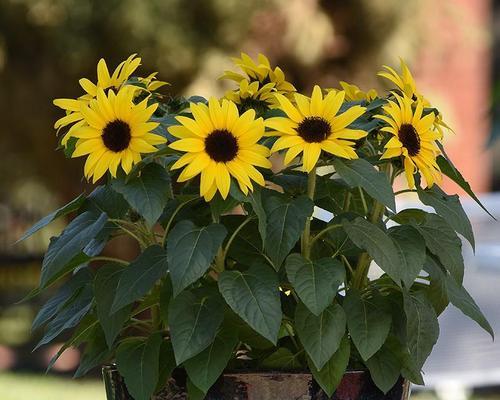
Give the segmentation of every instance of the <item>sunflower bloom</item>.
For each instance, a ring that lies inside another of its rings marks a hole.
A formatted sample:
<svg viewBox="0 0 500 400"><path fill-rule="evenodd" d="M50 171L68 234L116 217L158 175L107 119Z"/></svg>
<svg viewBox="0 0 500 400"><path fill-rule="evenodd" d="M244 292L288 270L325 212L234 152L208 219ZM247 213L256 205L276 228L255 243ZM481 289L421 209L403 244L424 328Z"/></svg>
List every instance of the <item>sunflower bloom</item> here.
<svg viewBox="0 0 500 400"><path fill-rule="evenodd" d="M220 79L228 79L239 83L244 80L247 80L249 84L255 82L259 82L261 86L272 84L273 92L281 94L291 99L293 94L296 90L294 86L286 80L284 72L278 67L272 68L268 59L264 54L259 54L256 62L247 53L241 53L241 58L233 58L232 60L235 65L240 68L243 73L240 73L226 70Z"/></svg>
<svg viewBox="0 0 500 400"><path fill-rule="evenodd" d="M400 58L400 73L397 72L392 68L386 65L382 66L385 70L378 73L379 76L389 80L406 96L413 100L418 100L422 101L424 108L432 108L431 104L421 93L417 91L415 80L410 70L404 60ZM443 136L443 128L453 131L444 121L441 113L438 113L435 118L434 125L437 130L440 134L440 140Z"/></svg>
<svg viewBox="0 0 500 400"><path fill-rule="evenodd" d="M190 107L193 117L177 116L177 120L181 125L171 126L168 132L180 139L170 144L170 148L186 153L170 168L175 170L184 167L178 178L178 182L183 182L201 174L200 193L207 201L211 200L218 190L224 200L228 196L232 177L236 180L242 192L246 194L253 189L252 181L264 187L265 183L263 176L255 167L270 168L272 163L268 160L269 150L264 146L257 143L264 134L264 124L262 118L255 119L255 110L248 110L240 116L235 103L225 99L220 102L212 96L207 105L200 103L191 103Z"/></svg>
<svg viewBox="0 0 500 400"><path fill-rule="evenodd" d="M423 117L424 104L422 100L417 100L415 109L412 108L413 102L411 98L395 94L396 101L389 100L383 108L386 115L376 115L375 117L387 123L381 130L393 135L385 145L385 151L380 159L388 159L396 157L402 157L406 177L409 188L415 188L414 174L418 171L424 176L428 187L432 187L434 183L441 181L441 172L436 162L436 157L441 153L435 141L441 136L434 130L435 116L432 112Z"/></svg>
<svg viewBox="0 0 500 400"><path fill-rule="evenodd" d="M88 156L84 168L84 174L87 179L91 178L94 183L108 171L115 178L119 165L127 175L134 164L140 161L143 154L158 151L155 146L167 142L163 136L151 133L159 124L149 120L157 108L157 104L147 106L147 99L137 105L133 103L134 89L127 86L119 90L117 94L109 89L107 95L100 87L96 93L96 99L90 101L88 105L81 105L80 112L83 117L82 124L73 129L72 135L78 139L72 157Z"/></svg>
<svg viewBox="0 0 500 400"><path fill-rule="evenodd" d="M97 66L97 82L95 83L86 78L79 79L80 86L86 93L77 99L60 98L53 101L54 105L66 111L66 115L55 122L54 128L58 130L67 126L80 123L78 126L83 126L85 123L81 123L84 118L80 111L81 105L88 105L90 101L96 97L99 89L106 91L111 88L116 92L124 85L140 65L142 59L133 54L124 61L121 62L118 66L111 74L104 59L100 59ZM168 83L156 79L156 73L154 73L144 78L138 78L138 83L145 87L146 91L151 92ZM72 129L62 138L62 143L65 147L68 140L71 136ZM136 91L140 91L144 89L138 86L134 86Z"/></svg>
<svg viewBox="0 0 500 400"><path fill-rule="evenodd" d="M254 109L258 111L264 111L271 107L277 102L274 93L274 85L270 83L262 85L257 81L250 83L245 79L239 83L239 89L234 91L229 91L225 93L225 98L235 103L240 111L246 111L249 109Z"/></svg>
<svg viewBox="0 0 500 400"><path fill-rule="evenodd" d="M358 86L343 81L339 81L340 85L345 92L345 99L348 101L363 101L361 100L371 101L375 99L378 95L376 89L371 89L366 92L362 91Z"/></svg>
<svg viewBox="0 0 500 400"><path fill-rule="evenodd" d="M265 125L275 131L270 134L280 136L272 147L271 152L287 149L284 159L285 166L303 152L303 166L305 171L310 172L317 163L322 151L347 159L354 159L358 157L354 149L355 141L367 135L365 131L347 127L365 112L365 107L353 106L343 113L338 114L345 97L345 91L331 91L323 98L322 92L319 86L314 86L311 98L295 93L296 107L287 98L281 95L276 95L282 109L288 117L275 117L265 120Z"/></svg>

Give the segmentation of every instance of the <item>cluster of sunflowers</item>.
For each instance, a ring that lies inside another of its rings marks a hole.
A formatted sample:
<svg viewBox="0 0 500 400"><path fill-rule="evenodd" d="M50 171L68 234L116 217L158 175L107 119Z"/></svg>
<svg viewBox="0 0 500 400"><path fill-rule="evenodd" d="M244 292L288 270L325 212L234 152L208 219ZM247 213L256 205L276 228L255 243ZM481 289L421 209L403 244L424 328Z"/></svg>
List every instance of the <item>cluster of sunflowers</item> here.
<svg viewBox="0 0 500 400"><path fill-rule="evenodd" d="M134 55L122 62L111 75L103 58L97 65L97 84L82 78L79 83L86 93L78 99L58 99L53 102L68 113L55 123L56 130L72 125L62 139L62 146L73 144L72 157L87 156L84 171L85 177L96 183L108 170L113 177L117 176L119 165L127 175L136 163L140 162L144 154L158 152L157 146L166 143L170 133L176 139L169 144L169 148L184 154L171 166L172 170L183 168L177 180L183 182L200 175L200 194L209 202L218 190L224 199L228 196L232 177L245 195L253 189L253 184L265 185L265 180L258 168L271 168L270 153L284 151L284 164L289 165L302 155L301 168L310 174L321 163L322 153L348 159L358 158L357 150L360 141L369 134L370 130L357 128L356 124L368 110L379 109L379 113L368 116L377 125L375 140L383 144L380 159L400 159L410 188L415 188L415 173L420 171L429 187L441 180L441 174L435 158L440 154L439 141L443 135L443 128L448 128L441 115L416 88L415 81L408 67L402 59L400 73L388 66L378 74L396 86L385 99L380 98L374 89L364 92L355 85L340 81L341 89L323 89L316 85L310 97L297 92L279 67L273 68L264 54L259 54L257 62L242 52L241 58L232 59L242 72L226 71L220 78L235 81L238 86L236 90L228 91L222 99L211 97L208 101L190 102L188 114L174 116L179 125L168 126L168 134L161 123L164 112L159 110L155 92L166 83L156 79L156 72L144 78L131 78L142 60Z"/></svg>

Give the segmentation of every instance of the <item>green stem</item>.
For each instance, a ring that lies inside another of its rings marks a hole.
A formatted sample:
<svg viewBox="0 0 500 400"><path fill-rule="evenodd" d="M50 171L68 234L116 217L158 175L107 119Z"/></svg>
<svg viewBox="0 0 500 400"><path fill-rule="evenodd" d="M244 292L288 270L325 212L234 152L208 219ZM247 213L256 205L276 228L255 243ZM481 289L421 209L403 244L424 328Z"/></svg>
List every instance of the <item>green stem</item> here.
<svg viewBox="0 0 500 400"><path fill-rule="evenodd" d="M194 200L197 200L197 198L193 198L193 199L188 200L178 205L171 216L165 228L162 241L163 246L165 245L168 233L175 217L183 207Z"/></svg>
<svg viewBox="0 0 500 400"><path fill-rule="evenodd" d="M360 187L358 187L358 188L360 195L364 211L364 214L367 215L368 213L368 208L366 200L364 194L363 189Z"/></svg>
<svg viewBox="0 0 500 400"><path fill-rule="evenodd" d="M254 219L254 217L253 216L249 216L240 224L232 234L228 241L224 250L223 251L223 261L224 261L226 257L230 247L237 235L250 221Z"/></svg>
<svg viewBox="0 0 500 400"><path fill-rule="evenodd" d="M142 239L137 235L129 229L124 226L125 225L129 226L130 227L134 227L136 226L132 223L127 221L121 220L116 220L110 219L109 222L111 222L118 226L121 230L133 238L138 242L141 247L144 243Z"/></svg>
<svg viewBox="0 0 500 400"><path fill-rule="evenodd" d="M306 259L310 259L311 244L310 242L311 236L310 232L311 228L311 224L312 216L306 220L304 229L301 240L301 250L302 254ZM316 166L308 173L307 188L307 194L310 199L314 202L314 198L316 183Z"/></svg>
<svg viewBox="0 0 500 400"><path fill-rule="evenodd" d="M91 261L105 261L117 263L127 266L130 264L129 262L121 259L111 257L101 256L91 257Z"/></svg>
<svg viewBox="0 0 500 400"><path fill-rule="evenodd" d="M328 232L332 230L336 229L343 226L340 224L333 224L335 225L330 225L325 228L314 236L310 241L310 247L312 248L314 244L317 240L323 236Z"/></svg>

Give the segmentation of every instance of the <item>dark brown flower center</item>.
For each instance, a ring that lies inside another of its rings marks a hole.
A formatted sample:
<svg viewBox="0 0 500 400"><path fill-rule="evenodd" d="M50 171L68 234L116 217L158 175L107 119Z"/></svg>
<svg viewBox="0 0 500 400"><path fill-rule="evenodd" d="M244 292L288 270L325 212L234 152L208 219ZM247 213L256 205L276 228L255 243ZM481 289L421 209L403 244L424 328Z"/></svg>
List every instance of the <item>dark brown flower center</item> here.
<svg viewBox="0 0 500 400"><path fill-rule="evenodd" d="M298 125L297 130L299 134L306 142L311 143L317 143L321 142L325 140L330 136L331 132L331 127L330 123L326 120L320 117L307 117Z"/></svg>
<svg viewBox="0 0 500 400"><path fill-rule="evenodd" d="M129 124L121 120L117 119L108 123L103 130L102 135L102 139L106 147L110 150L114 152L119 152L128 148L129 144L131 140L131 132Z"/></svg>
<svg viewBox="0 0 500 400"><path fill-rule="evenodd" d="M410 156L415 156L419 154L420 148L420 138L416 130L413 125L409 124L402 124L400 128L398 133L398 137L403 146L407 149Z"/></svg>
<svg viewBox="0 0 500 400"><path fill-rule="evenodd" d="M217 130L210 133L205 139L205 150L211 159L217 162L228 162L234 159L237 155L239 149L237 140L233 134L225 129Z"/></svg>

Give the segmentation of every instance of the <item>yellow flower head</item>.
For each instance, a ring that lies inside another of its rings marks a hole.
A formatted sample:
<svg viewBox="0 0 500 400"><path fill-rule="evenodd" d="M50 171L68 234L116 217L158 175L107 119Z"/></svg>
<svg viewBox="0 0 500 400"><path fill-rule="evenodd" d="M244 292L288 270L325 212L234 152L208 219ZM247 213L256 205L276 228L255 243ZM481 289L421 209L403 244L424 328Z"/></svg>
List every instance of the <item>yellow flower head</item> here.
<svg viewBox="0 0 500 400"><path fill-rule="evenodd" d="M416 85L415 81L412 74L404 60L400 58L400 66L401 72L399 75L392 67L385 65L383 67L386 71L380 71L377 75L389 80L405 95L411 99L415 97L419 97L419 93L417 92Z"/></svg>
<svg viewBox="0 0 500 400"><path fill-rule="evenodd" d="M87 179L93 178L94 183L104 175L108 169L115 178L119 165L128 174L134 164L140 161L143 153L151 153L157 151L156 145L165 143L166 139L162 136L150 132L160 124L148 121L157 108L157 104L147 106L147 99L137 105L133 103L134 89L126 85L120 89L116 95L111 89L106 95L102 88L97 88L96 97L87 104L82 104L80 110L83 120L72 129L72 136L78 138L72 157L78 157L88 155L84 169L84 174Z"/></svg>
<svg viewBox="0 0 500 400"><path fill-rule="evenodd" d="M415 81L412 74L404 60L400 58L400 67L401 73L399 74L392 68L388 66L383 66L385 70L378 73L378 75L389 80L396 85L397 88L401 91L403 95L413 100L418 100L422 102L424 108L428 108L432 107L431 103L417 90ZM443 136L443 128L453 131L444 121L441 113L438 113L435 118L434 125L440 135L441 140Z"/></svg>
<svg viewBox="0 0 500 400"><path fill-rule="evenodd" d="M271 152L287 149L284 160L287 165L302 152L303 156L303 166L305 171L310 172L316 164L322 151L344 158L350 159L359 158L354 150L355 141L367 135L366 131L348 128L348 126L365 112L365 107L353 106L343 113L338 114L345 97L345 91L331 91L323 98L322 91L319 86L314 86L311 98L295 93L295 99L297 106L293 105L287 98L281 95L276 95L282 109L288 117L276 117L270 118L265 121L266 126L274 130L271 134L280 136L272 147Z"/></svg>
<svg viewBox="0 0 500 400"><path fill-rule="evenodd" d="M86 93L77 99L72 99L62 98L53 100L53 104L66 111L67 115L56 121L54 128L58 130L66 126L82 121L83 117L79 110L82 105L88 105L90 101L96 97L99 89L106 90L111 89L116 92L123 86L140 65L142 59L133 54L126 60L121 62L111 75L104 59L100 59L97 66L97 83L94 83L87 78L83 78L79 80L80 85ZM146 87L146 91L151 92L168 83L156 80L156 72L145 78L138 78L138 82ZM71 136L68 132L62 140L62 144L66 147L67 141ZM143 90L141 87L134 86L136 92Z"/></svg>
<svg viewBox="0 0 500 400"><path fill-rule="evenodd" d="M242 192L246 194L253 189L252 180L263 187L265 183L263 176L255 167L270 168L272 163L267 159L270 150L257 142L264 136L264 124L262 118L255 119L255 110L249 110L240 115L234 102L224 99L220 102L212 96L207 105L200 103L191 103L190 108L193 118L182 116L175 117L181 125L171 126L168 132L180 139L170 144L170 148L186 153L170 168L177 169L184 167L178 179L180 183L201 174L200 193L207 201L211 200L218 190L224 199L228 196L232 177L236 180Z"/></svg>
<svg viewBox="0 0 500 400"><path fill-rule="evenodd" d="M375 89L371 89L366 92L362 91L358 86L342 81L340 81L340 85L345 92L345 99L348 101L358 101L363 100L372 101L377 97L377 93Z"/></svg>
<svg viewBox="0 0 500 400"><path fill-rule="evenodd" d="M249 85L254 82L259 82L261 86L272 84L273 92L282 94L290 98L296 90L294 86L286 80L284 72L278 67L272 68L267 57L260 53L256 62L245 53L241 53L241 58L234 58L232 59L235 65L239 67L243 73L240 73L226 70L220 79L228 79L239 83L244 80L248 80Z"/></svg>
<svg viewBox="0 0 500 400"><path fill-rule="evenodd" d="M425 178L428 187L441 180L441 173L435 158L441 153L435 141L441 136L434 129L435 116L432 112L422 117L425 103L420 99L413 102L411 98L394 94L396 101L389 100L383 108L385 115L376 115L375 117L387 123L381 130L393 135L385 146L385 151L380 159L387 159L395 157L403 157L405 173L410 189L415 187L414 174L419 170ZM411 107L415 103L415 110Z"/></svg>
<svg viewBox="0 0 500 400"><path fill-rule="evenodd" d="M226 92L225 97L227 99L234 102L238 107L240 111L245 111L249 109L262 110L260 109L266 110L275 104L276 100L273 89L274 89L274 85L270 83L261 86L260 82L256 81L251 83L245 79L240 81L238 90Z"/></svg>

